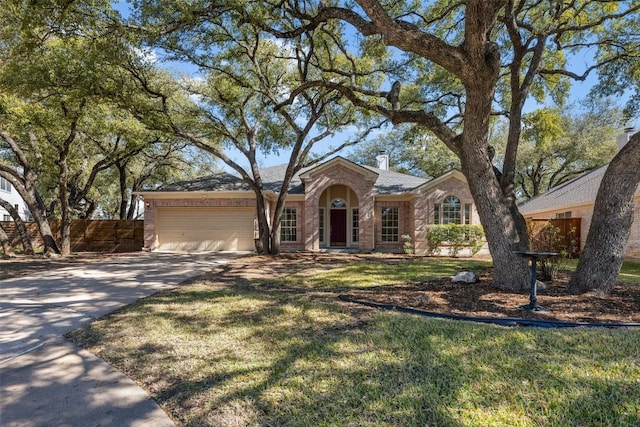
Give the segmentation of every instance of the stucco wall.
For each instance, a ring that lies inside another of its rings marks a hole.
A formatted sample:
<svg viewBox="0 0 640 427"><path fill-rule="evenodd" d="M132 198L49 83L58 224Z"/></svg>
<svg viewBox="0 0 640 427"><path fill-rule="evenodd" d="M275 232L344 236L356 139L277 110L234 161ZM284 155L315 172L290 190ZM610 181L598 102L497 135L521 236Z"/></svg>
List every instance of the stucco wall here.
<svg viewBox="0 0 640 427"><path fill-rule="evenodd" d="M580 241L582 250L586 241L589 229L591 224L593 213L593 205L585 205L575 207L552 210L530 214L526 214L524 218L539 219L549 219L556 218L556 215L560 213L571 212L571 216L575 218L581 218L581 232ZM625 257L634 260L640 260L640 197L636 197L634 201L634 210L635 214L634 221L631 227L630 234L625 250Z"/></svg>

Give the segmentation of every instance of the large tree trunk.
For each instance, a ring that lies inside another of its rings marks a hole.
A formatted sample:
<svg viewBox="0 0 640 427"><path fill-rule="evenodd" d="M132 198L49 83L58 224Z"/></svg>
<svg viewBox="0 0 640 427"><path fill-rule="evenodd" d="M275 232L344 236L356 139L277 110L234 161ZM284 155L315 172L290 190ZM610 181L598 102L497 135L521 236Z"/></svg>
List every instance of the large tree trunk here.
<svg viewBox="0 0 640 427"><path fill-rule="evenodd" d="M609 293L616 283L624 258L624 252L634 218L634 195L640 183L640 133L636 133L614 158L608 166L598 191L592 219L584 249L577 268L568 286L570 292L577 293L582 293L594 290L603 293Z"/></svg>
<svg viewBox="0 0 640 427"><path fill-rule="evenodd" d="M27 229L19 214L19 212L8 202L6 200L0 199L0 204L11 216L13 220L16 225L16 229L21 241L23 248L24 253L28 255L33 255L34 253L33 245Z"/></svg>
<svg viewBox="0 0 640 427"><path fill-rule="evenodd" d="M528 241L522 239L518 232L518 225L512 215L512 211L498 183L491 165L489 161L482 161L467 148L462 151L462 167L475 202L486 236L493 262L494 272L494 285L500 289L519 290L528 288L529 284L530 271L525 260L514 253L515 250L528 250Z"/></svg>
<svg viewBox="0 0 640 427"><path fill-rule="evenodd" d="M485 59L490 62L482 68L485 78L480 75L466 84L467 101L464 117L465 123L458 154L461 161L462 171L465 175L482 223L493 260L494 274L494 285L500 289L519 290L526 289L529 285L530 272L526 260L516 255L514 250L528 250L528 240L524 231L524 220L518 211L511 195L513 188L499 182L490 159L488 143L489 116L486 112L491 111L494 83L497 78L498 64L490 56Z"/></svg>
<svg viewBox="0 0 640 427"><path fill-rule="evenodd" d="M13 247L9 238L9 237L0 224L0 244L2 248L4 257L14 257L15 255L13 249Z"/></svg>
<svg viewBox="0 0 640 427"><path fill-rule="evenodd" d="M38 225L39 231L41 235L44 245L44 251L45 255L53 255L60 254L60 250L57 243L52 231L50 224L48 220L44 214L44 210L39 210L31 210L31 213L34 218L34 220Z"/></svg>
<svg viewBox="0 0 640 427"><path fill-rule="evenodd" d="M49 221L46 215L46 208L40 196L34 188L35 179L27 174L24 179L27 184L23 185L16 181L12 181L12 183L28 207L33 218L36 223L44 245L44 254L51 255L59 254L60 252L56 239L53 234Z"/></svg>

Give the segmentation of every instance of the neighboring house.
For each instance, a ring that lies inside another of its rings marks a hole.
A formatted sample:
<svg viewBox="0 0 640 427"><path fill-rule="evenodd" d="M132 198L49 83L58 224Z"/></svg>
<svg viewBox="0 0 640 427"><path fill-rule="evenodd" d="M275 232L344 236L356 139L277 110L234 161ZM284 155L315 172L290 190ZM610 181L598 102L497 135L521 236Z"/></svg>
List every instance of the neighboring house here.
<svg viewBox="0 0 640 427"><path fill-rule="evenodd" d="M416 253L425 254L427 250L426 231L427 224L443 223L480 224L476 209L465 178L460 171L454 170L432 180L428 180L387 170L388 159L384 155L379 161L380 168L359 165L340 157L304 169L294 176L289 188L281 224L281 251L314 250L333 248L348 248L363 251L402 251L404 234L410 236ZM257 227L255 216L256 199L254 193L242 179L227 173L220 173L205 178L171 184L157 190L141 192L145 202L145 249L150 250L193 251L235 251L254 250ZM272 213L285 171L286 166L276 166L261 170L266 195Z"/></svg>
<svg viewBox="0 0 640 427"><path fill-rule="evenodd" d="M580 242L583 249L591 223L596 198L599 187L608 165L606 165L582 176L555 187L548 191L525 202L519 206L520 211L527 220L535 219L580 218ZM625 256L629 259L640 259L640 185L634 195L634 218L629 239L625 251ZM626 143L631 135L628 131L619 141L620 147Z"/></svg>
<svg viewBox="0 0 640 427"><path fill-rule="evenodd" d="M27 207L22 198L8 180L0 176L0 198L8 202L15 207L22 219L26 221L30 220L31 216ZM0 206L0 221L13 221L13 220L7 211Z"/></svg>

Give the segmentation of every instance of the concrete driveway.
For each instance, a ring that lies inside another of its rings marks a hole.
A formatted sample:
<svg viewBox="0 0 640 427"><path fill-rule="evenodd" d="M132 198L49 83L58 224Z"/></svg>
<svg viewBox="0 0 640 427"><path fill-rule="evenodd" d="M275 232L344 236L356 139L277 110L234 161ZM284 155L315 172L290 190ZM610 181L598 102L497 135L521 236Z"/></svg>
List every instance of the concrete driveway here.
<svg viewBox="0 0 640 427"><path fill-rule="evenodd" d="M150 397L127 377L90 353L65 340L62 335L140 298L177 285L181 281L207 271L228 261L232 255L220 254L177 254L141 253L130 256L123 256L57 269L33 276L22 277L0 281L0 425L5 426L170 426L174 424Z"/></svg>

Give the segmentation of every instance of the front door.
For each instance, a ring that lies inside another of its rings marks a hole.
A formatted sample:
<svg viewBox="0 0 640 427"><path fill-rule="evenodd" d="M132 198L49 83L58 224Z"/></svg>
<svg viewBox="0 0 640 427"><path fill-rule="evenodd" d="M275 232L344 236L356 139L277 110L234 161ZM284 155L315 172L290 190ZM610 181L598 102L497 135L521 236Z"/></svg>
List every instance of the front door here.
<svg viewBox="0 0 640 427"><path fill-rule="evenodd" d="M346 228L347 220L346 222L347 211L343 209L335 209L330 211L330 246L346 246L347 242L346 241Z"/></svg>

